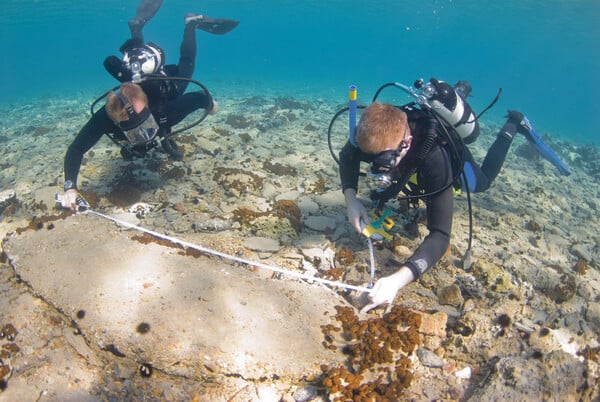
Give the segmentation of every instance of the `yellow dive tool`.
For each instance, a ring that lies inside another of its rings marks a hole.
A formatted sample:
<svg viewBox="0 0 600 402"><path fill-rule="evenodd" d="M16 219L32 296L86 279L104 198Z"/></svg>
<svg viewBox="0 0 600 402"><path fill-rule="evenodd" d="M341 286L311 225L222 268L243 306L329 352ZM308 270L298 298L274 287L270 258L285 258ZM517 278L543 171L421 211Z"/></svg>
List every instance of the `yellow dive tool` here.
<svg viewBox="0 0 600 402"><path fill-rule="evenodd" d="M382 240L380 239L391 240L392 236L386 232L391 229L395 225L391 218L387 216L391 214L391 210L387 210L380 215L374 208L368 213L372 218L370 224L365 226L362 231L362 234L368 238L372 238L375 240Z"/></svg>

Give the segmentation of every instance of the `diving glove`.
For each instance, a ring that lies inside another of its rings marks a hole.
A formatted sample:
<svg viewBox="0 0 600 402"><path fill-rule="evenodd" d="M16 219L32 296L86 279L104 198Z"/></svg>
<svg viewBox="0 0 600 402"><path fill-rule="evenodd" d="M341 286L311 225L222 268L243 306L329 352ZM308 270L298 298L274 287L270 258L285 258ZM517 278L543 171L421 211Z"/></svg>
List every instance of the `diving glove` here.
<svg viewBox="0 0 600 402"><path fill-rule="evenodd" d="M505 116L509 121L514 123L517 128L517 132L526 136L529 136L531 131L531 125L529 122L521 112L514 110L507 110L507 115Z"/></svg>

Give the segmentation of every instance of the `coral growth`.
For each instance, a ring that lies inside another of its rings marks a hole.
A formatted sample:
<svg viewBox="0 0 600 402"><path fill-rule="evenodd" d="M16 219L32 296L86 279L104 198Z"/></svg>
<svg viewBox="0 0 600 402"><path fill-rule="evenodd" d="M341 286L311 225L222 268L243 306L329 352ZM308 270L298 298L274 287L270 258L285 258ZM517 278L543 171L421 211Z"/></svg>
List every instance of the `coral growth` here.
<svg viewBox="0 0 600 402"><path fill-rule="evenodd" d="M285 218L289 220L291 225L295 229L297 233L300 233L302 227L301 218L301 213L300 209L297 204L293 201L289 200L278 200L275 204L272 210L275 215L280 218Z"/></svg>
<svg viewBox="0 0 600 402"><path fill-rule="evenodd" d="M16 229L16 233L19 234L29 230L38 230L43 229L45 224L48 223L47 229L50 229L54 227L52 222L64 219L72 214L72 212L64 210L60 214L56 215L43 216L39 217L34 217L30 222L28 226L19 228Z"/></svg>
<svg viewBox="0 0 600 402"><path fill-rule="evenodd" d="M186 174L186 170L183 168L179 166L173 166L172 163L165 163L161 168L160 173L163 178L171 180L183 178Z"/></svg>
<svg viewBox="0 0 600 402"><path fill-rule="evenodd" d="M345 273L345 269L343 268L331 268L320 275L320 277L329 280L336 281L342 281Z"/></svg>
<svg viewBox="0 0 600 402"><path fill-rule="evenodd" d="M142 192L134 183L130 182L121 182L116 185L110 192L107 196L107 199L114 205L122 207L134 204L140 200Z"/></svg>
<svg viewBox="0 0 600 402"><path fill-rule="evenodd" d="M235 195L240 195L250 191L256 191L261 189L263 184L262 178L252 172L234 168L217 167L213 176L214 180Z"/></svg>
<svg viewBox="0 0 600 402"><path fill-rule="evenodd" d="M319 175L317 175L318 177L316 181L310 185L309 190L314 194L323 194L325 191L325 180Z"/></svg>
<svg viewBox="0 0 600 402"><path fill-rule="evenodd" d="M272 173L276 174L280 176L297 176L297 170L293 167L285 165L278 163L273 163L268 160L263 162L263 168L268 171Z"/></svg>
<svg viewBox="0 0 600 402"><path fill-rule="evenodd" d="M248 128L252 123L252 119L244 116L240 114L229 114L225 122L229 125L234 128L241 129Z"/></svg>
<svg viewBox="0 0 600 402"><path fill-rule="evenodd" d="M265 216L265 213L255 211L243 206L233 211L233 215L238 222L243 225L247 225L255 219L261 216Z"/></svg>
<svg viewBox="0 0 600 402"><path fill-rule="evenodd" d="M214 131L222 137L227 137L231 135L232 133L233 132L229 130L219 126L213 126L212 129Z"/></svg>
<svg viewBox="0 0 600 402"><path fill-rule="evenodd" d="M322 326L322 331L325 337L324 346L329 348L334 344L336 334L340 334L344 340L343 352L348 355L348 367L322 367L325 374L322 384L329 389L331 401L379 401L396 400L409 385L412 379L411 364L408 356L420 342L420 337L417 331L421 324L420 316L400 306L394 306L390 312L382 317L359 321L352 308L337 306L336 318L342 325L341 329L331 325ZM375 381L366 381L365 378L375 378Z"/></svg>
<svg viewBox="0 0 600 402"><path fill-rule="evenodd" d="M280 200L276 202L271 210L266 212L257 212L245 207L241 207L233 211L234 218L244 226L253 226L255 230L259 230L265 233L269 231L265 226L273 226L272 232L287 232L281 223L281 219L286 219L296 235L301 232L302 226L300 209L296 203L290 200ZM277 231L274 226L275 226L280 227Z"/></svg>
<svg viewBox="0 0 600 402"><path fill-rule="evenodd" d="M267 100L265 97L256 95L246 99L240 103L242 104L240 105L258 107L263 106L267 104Z"/></svg>
<svg viewBox="0 0 600 402"><path fill-rule="evenodd" d="M305 102L301 102L294 99L290 97L279 97L275 99L275 105L280 109L291 109L289 110L297 109L302 110L306 112L312 109L311 105Z"/></svg>
<svg viewBox="0 0 600 402"><path fill-rule="evenodd" d="M343 266L351 265L354 261L354 255L351 249L347 248L341 248L336 254L335 258L337 263Z"/></svg>
<svg viewBox="0 0 600 402"><path fill-rule="evenodd" d="M588 265L587 261L583 259L579 259L573 268L573 269L577 274L581 275L585 275L588 269Z"/></svg>

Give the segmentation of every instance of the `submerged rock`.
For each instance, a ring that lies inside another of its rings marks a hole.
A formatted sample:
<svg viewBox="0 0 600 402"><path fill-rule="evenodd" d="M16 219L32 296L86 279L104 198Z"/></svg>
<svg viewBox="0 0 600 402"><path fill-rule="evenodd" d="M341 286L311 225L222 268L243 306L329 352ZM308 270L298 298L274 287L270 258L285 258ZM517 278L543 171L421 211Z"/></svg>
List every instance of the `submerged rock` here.
<svg viewBox="0 0 600 402"><path fill-rule="evenodd" d="M261 237L249 237L244 242L244 246L254 251L263 252L268 252L273 253L279 251L280 247L279 241L273 239Z"/></svg>
<svg viewBox="0 0 600 402"><path fill-rule="evenodd" d="M323 232L328 231L333 231L336 227L336 220L325 216L310 216L303 222L307 227L314 230Z"/></svg>
<svg viewBox="0 0 600 402"><path fill-rule="evenodd" d="M464 300L459 286L455 284L442 288L439 292L438 296L440 304L445 305L450 305L458 308L463 304Z"/></svg>

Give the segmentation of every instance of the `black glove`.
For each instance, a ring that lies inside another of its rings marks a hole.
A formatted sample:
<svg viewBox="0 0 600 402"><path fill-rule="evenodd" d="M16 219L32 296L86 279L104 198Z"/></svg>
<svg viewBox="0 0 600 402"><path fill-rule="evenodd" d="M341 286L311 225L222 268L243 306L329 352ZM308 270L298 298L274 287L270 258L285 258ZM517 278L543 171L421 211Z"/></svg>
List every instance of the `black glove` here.
<svg viewBox="0 0 600 402"><path fill-rule="evenodd" d="M115 56L108 56L104 61L104 66L107 71L115 78L122 83L125 82L131 81L132 77L131 71L126 68L121 60Z"/></svg>
<svg viewBox="0 0 600 402"><path fill-rule="evenodd" d="M525 117L521 112L514 110L507 110L507 114L505 117L509 120L507 121L515 124L517 128L517 132L528 136L530 132L530 128L526 122Z"/></svg>
<svg viewBox="0 0 600 402"><path fill-rule="evenodd" d="M122 53L124 53L133 49L143 47L144 43L143 39L139 38L135 38L127 39L121 46L118 50Z"/></svg>
<svg viewBox="0 0 600 402"><path fill-rule="evenodd" d="M507 113L505 117L509 120L513 122L517 125L520 125L523 120L524 116L521 112L514 110L507 110Z"/></svg>

